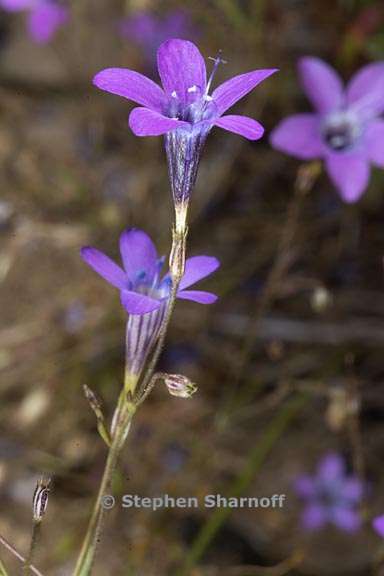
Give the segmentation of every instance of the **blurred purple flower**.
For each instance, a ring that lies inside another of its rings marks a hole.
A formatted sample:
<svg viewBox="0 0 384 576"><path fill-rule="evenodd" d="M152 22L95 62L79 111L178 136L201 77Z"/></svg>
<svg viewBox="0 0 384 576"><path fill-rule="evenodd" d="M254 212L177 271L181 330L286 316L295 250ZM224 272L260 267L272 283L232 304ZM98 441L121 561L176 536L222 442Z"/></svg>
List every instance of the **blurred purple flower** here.
<svg viewBox="0 0 384 576"><path fill-rule="evenodd" d="M319 529L330 523L347 532L352 532L359 529L361 522L358 505L363 495L363 483L353 475L347 475L343 458L337 454L329 453L320 462L315 476L302 475L297 478L294 486L297 494L306 504L302 516L302 524L305 529L312 530Z"/></svg>
<svg viewBox="0 0 384 576"><path fill-rule="evenodd" d="M380 515L382 516L375 517L372 522L372 525L374 529L380 537L384 538L384 515Z"/></svg>
<svg viewBox="0 0 384 576"><path fill-rule="evenodd" d="M276 71L276 69L258 70L236 76L222 84L209 94L214 75L222 59L215 59L212 72L207 82L205 62L199 50L192 42L179 39L172 39L164 42L157 51L157 63L163 89L147 77L128 69L116 68L105 69L95 76L94 83L98 88L134 101L141 105L131 111L129 118L129 125L136 136L155 136L164 134L172 191L177 214L181 214L180 221L184 219L190 194L196 180L201 151L209 131L216 126L241 135L251 140L259 140L265 129L254 119L239 115L224 115L224 113L262 81Z"/></svg>
<svg viewBox="0 0 384 576"><path fill-rule="evenodd" d="M120 237L120 249L124 270L103 253L92 247L83 247L81 253L83 260L108 282L120 290L122 304L128 313L134 315L143 315L160 308L162 303L166 303L170 295L171 279L168 273L161 279L161 270L163 266L164 258L158 258L157 251L152 241L146 233L137 229L126 229ZM209 292L186 289L215 271L220 265L216 258L207 256L195 256L186 260L185 272L179 284L178 298L190 300L203 304L211 304L217 300L217 296Z"/></svg>
<svg viewBox="0 0 384 576"><path fill-rule="evenodd" d="M371 63L355 74L345 89L339 76L334 69L318 58L306 57L299 61L298 69L303 89L315 109L314 113L297 114L287 118L280 123L271 134L271 144L275 148L304 160L319 158L324 159L327 172L345 202L352 203L357 201L364 192L369 182L370 170L370 163L384 168L384 122L380 117L384 111L384 62Z"/></svg>
<svg viewBox="0 0 384 576"><path fill-rule="evenodd" d="M148 11L139 11L129 17L122 19L119 24L119 30L122 37L130 41L132 41L142 49L147 60L152 62L155 56L157 48L165 41L173 37L192 38L197 35L191 24L189 16L184 10L179 9L171 11L162 18Z"/></svg>
<svg viewBox="0 0 384 576"><path fill-rule="evenodd" d="M69 18L69 9L53 0L0 0L0 7L9 12L28 11L28 21L27 26L30 37L37 43L42 44L48 43L53 37L58 29L62 26L66 24Z"/></svg>

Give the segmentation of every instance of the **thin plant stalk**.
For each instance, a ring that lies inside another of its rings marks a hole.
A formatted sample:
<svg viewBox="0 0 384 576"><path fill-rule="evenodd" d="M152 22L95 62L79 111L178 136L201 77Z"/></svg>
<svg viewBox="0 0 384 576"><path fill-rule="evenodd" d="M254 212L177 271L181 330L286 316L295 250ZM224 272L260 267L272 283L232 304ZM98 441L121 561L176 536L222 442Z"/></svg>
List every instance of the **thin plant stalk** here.
<svg viewBox="0 0 384 576"><path fill-rule="evenodd" d="M93 510L81 551L74 572L74 576L85 576L91 573L94 561L98 543L101 534L105 512L104 500L110 489L112 481L113 474L116 468L119 456L123 447L131 422L135 409L134 405L125 401L125 390L123 390L119 399L117 408L115 432L113 436L106 463L97 498ZM124 401L120 400L124 394Z"/></svg>
<svg viewBox="0 0 384 576"><path fill-rule="evenodd" d="M25 564L26 560L26 558L17 551L5 538L0 535L0 544L2 545L12 554L23 564ZM43 575L35 566L31 565L30 567L30 571L36 576L43 576ZM5 570L0 561L0 566L3 571ZM7 572L4 573L7 575Z"/></svg>
<svg viewBox="0 0 384 576"><path fill-rule="evenodd" d="M31 572L31 566L34 555L39 537L41 528L41 522L33 521L31 538L29 552L24 565L23 572L26 576L30 576Z"/></svg>

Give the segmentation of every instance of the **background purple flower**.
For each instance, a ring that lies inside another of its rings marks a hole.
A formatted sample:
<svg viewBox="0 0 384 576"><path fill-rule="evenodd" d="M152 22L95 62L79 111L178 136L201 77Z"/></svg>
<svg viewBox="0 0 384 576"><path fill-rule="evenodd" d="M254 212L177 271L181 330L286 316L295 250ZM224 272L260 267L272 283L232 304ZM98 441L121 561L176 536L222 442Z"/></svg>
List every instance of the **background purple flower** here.
<svg viewBox="0 0 384 576"><path fill-rule="evenodd" d="M384 122L380 117L384 111L384 62L369 64L355 74L345 89L340 78L334 69L318 58L306 57L299 61L298 69L303 89L315 109L314 113L297 114L287 118L280 123L271 134L271 144L275 148L304 160L320 158L324 159L327 172L344 201L352 203L359 199L368 185L371 164L384 168Z"/></svg>
<svg viewBox="0 0 384 576"><path fill-rule="evenodd" d="M357 507L363 495L363 483L354 476L346 474L344 459L337 454L329 453L320 462L315 476L302 475L297 478L294 485L297 494L306 503L302 515L302 524L305 529L314 530L319 529L330 523L345 531L352 532L360 529L361 519Z"/></svg>
<svg viewBox="0 0 384 576"><path fill-rule="evenodd" d="M145 232L135 229L126 229L120 237L120 251L124 268L119 266L103 253L92 247L84 247L81 251L82 259L101 276L111 284L120 290L122 304L129 314L138 315L146 314L160 308L162 303L166 303L170 295L171 285L171 279L169 275L161 276L164 258L159 258L153 242ZM214 272L219 266L219 262L216 258L207 256L196 256L186 259L185 272L180 282L177 297L205 304L210 304L216 301L217 297L212 293L196 290L186 290L192 285Z"/></svg>
<svg viewBox="0 0 384 576"><path fill-rule="evenodd" d="M168 12L165 16L160 16L148 11L139 11L128 17L121 20L119 24L119 30L122 37L134 43L141 48L147 61L152 63L155 58L156 52L161 43L173 37L188 38L192 38L196 36L196 32L191 24L190 17L186 11L178 9Z"/></svg>
<svg viewBox="0 0 384 576"><path fill-rule="evenodd" d="M5 10L10 12L29 11L27 26L30 37L37 43L44 44L49 42L53 37L58 29L65 24L66 24L69 18L69 9L53 0L0 0L0 6Z"/></svg>
<svg viewBox="0 0 384 576"><path fill-rule="evenodd" d="M384 538L384 515L380 515L380 516L374 518L372 524L373 527L376 532L380 537Z"/></svg>

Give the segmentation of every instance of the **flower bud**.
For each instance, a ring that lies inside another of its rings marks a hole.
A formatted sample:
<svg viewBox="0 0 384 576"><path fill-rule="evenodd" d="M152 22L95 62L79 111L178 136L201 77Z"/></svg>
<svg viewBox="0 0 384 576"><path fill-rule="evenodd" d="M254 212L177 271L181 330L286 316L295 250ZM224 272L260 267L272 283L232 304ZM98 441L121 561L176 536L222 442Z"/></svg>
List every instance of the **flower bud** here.
<svg viewBox="0 0 384 576"><path fill-rule="evenodd" d="M197 390L197 386L186 377L182 375L176 374L164 374L163 378L166 385L170 394L177 397L186 398L190 398Z"/></svg>
<svg viewBox="0 0 384 576"><path fill-rule="evenodd" d="M33 507L33 518L34 522L39 523L41 522L46 511L48 503L48 497L50 489L50 485L51 481L50 478L46 478L42 477L38 481L34 492L32 505Z"/></svg>

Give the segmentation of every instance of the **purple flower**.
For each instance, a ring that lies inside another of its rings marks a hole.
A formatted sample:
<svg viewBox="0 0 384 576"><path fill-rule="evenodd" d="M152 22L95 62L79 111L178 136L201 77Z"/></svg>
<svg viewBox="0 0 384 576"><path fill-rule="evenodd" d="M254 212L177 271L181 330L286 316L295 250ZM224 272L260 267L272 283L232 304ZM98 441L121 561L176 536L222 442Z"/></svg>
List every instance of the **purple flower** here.
<svg viewBox="0 0 384 576"><path fill-rule="evenodd" d="M133 229L128 229L120 236L120 250L123 263L123 269L101 252L94 248L84 247L81 251L82 259L100 275L111 284L120 290L121 301L129 316L126 334L126 355L127 365L131 374L139 374L149 353L157 339L166 308L171 288L171 279L168 273L161 279L161 272L163 265L164 259L158 257L157 250L148 235L141 230ZM192 285L214 272L219 266L219 262L215 257L197 256L186 260L185 273L179 285L177 298L190 300L204 304L211 304L217 300L217 296L208 292L196 290L186 290Z"/></svg>
<svg viewBox="0 0 384 576"><path fill-rule="evenodd" d="M271 144L275 148L304 160L319 158L324 159L327 172L345 202L353 203L359 199L368 185L370 172L370 163L384 168L384 122L380 117L384 111L384 62L371 63L355 74L345 89L336 71L318 58L306 57L300 60L298 68L303 89L315 109L314 113L297 114L287 118L280 123L271 134Z"/></svg>
<svg viewBox="0 0 384 576"><path fill-rule="evenodd" d="M382 516L375 517L372 522L372 525L377 534L381 537L384 538L384 515L380 515Z"/></svg>
<svg viewBox="0 0 384 576"><path fill-rule="evenodd" d="M143 51L146 58L152 62L157 50L161 43L170 38L175 37L193 37L195 34L191 26L188 14L184 10L178 9L170 12L161 18L150 12L142 10L137 12L131 16L120 21L119 28L121 36L138 45Z"/></svg>
<svg viewBox="0 0 384 576"><path fill-rule="evenodd" d="M134 229L128 229L120 236L120 251L124 268L122 268L101 252L91 247L82 248L81 253L83 260L108 282L120 290L121 302L128 313L134 315L143 315L160 308L162 303L166 303L170 295L171 285L171 280L168 274L161 278L161 272L164 260L158 256L155 246L147 234L140 230ZM195 256L186 260L185 273L180 282L177 297L181 299L191 300L203 304L212 304L217 300L217 296L209 292L186 289L213 272L219 267L219 261L215 257L201 256Z"/></svg>
<svg viewBox="0 0 384 576"><path fill-rule="evenodd" d="M30 36L36 43L43 44L48 43L53 37L58 29L65 24L66 24L69 18L69 12L68 8L53 1L49 0L0 0L0 6L5 10L10 12L29 11L27 25Z"/></svg>
<svg viewBox="0 0 384 576"><path fill-rule="evenodd" d="M320 462L315 476L302 475L295 480L295 489L300 498L306 502L302 516L302 524L305 529L312 530L319 529L330 523L347 532L352 532L360 529L361 519L357 507L363 495L363 483L354 476L347 475L343 458L337 454L329 453Z"/></svg>
<svg viewBox="0 0 384 576"><path fill-rule="evenodd" d="M258 140L263 134L263 127L254 119L238 115L224 115L224 113L262 81L276 71L275 69L259 70L236 76L222 84L210 94L213 77L221 61L218 57L214 62L213 70L207 82L205 62L199 50L192 42L178 39L164 41L157 53L157 65L163 88L141 74L127 69L111 68L99 72L94 79L94 83L98 88L129 99L140 105L132 110L129 117L129 124L133 132L139 136L150 136L165 135L165 141L171 185L177 214L181 223L179 228L183 229L185 225L185 216L189 197L195 182L201 151L207 136L214 125L241 135L251 140Z"/></svg>

